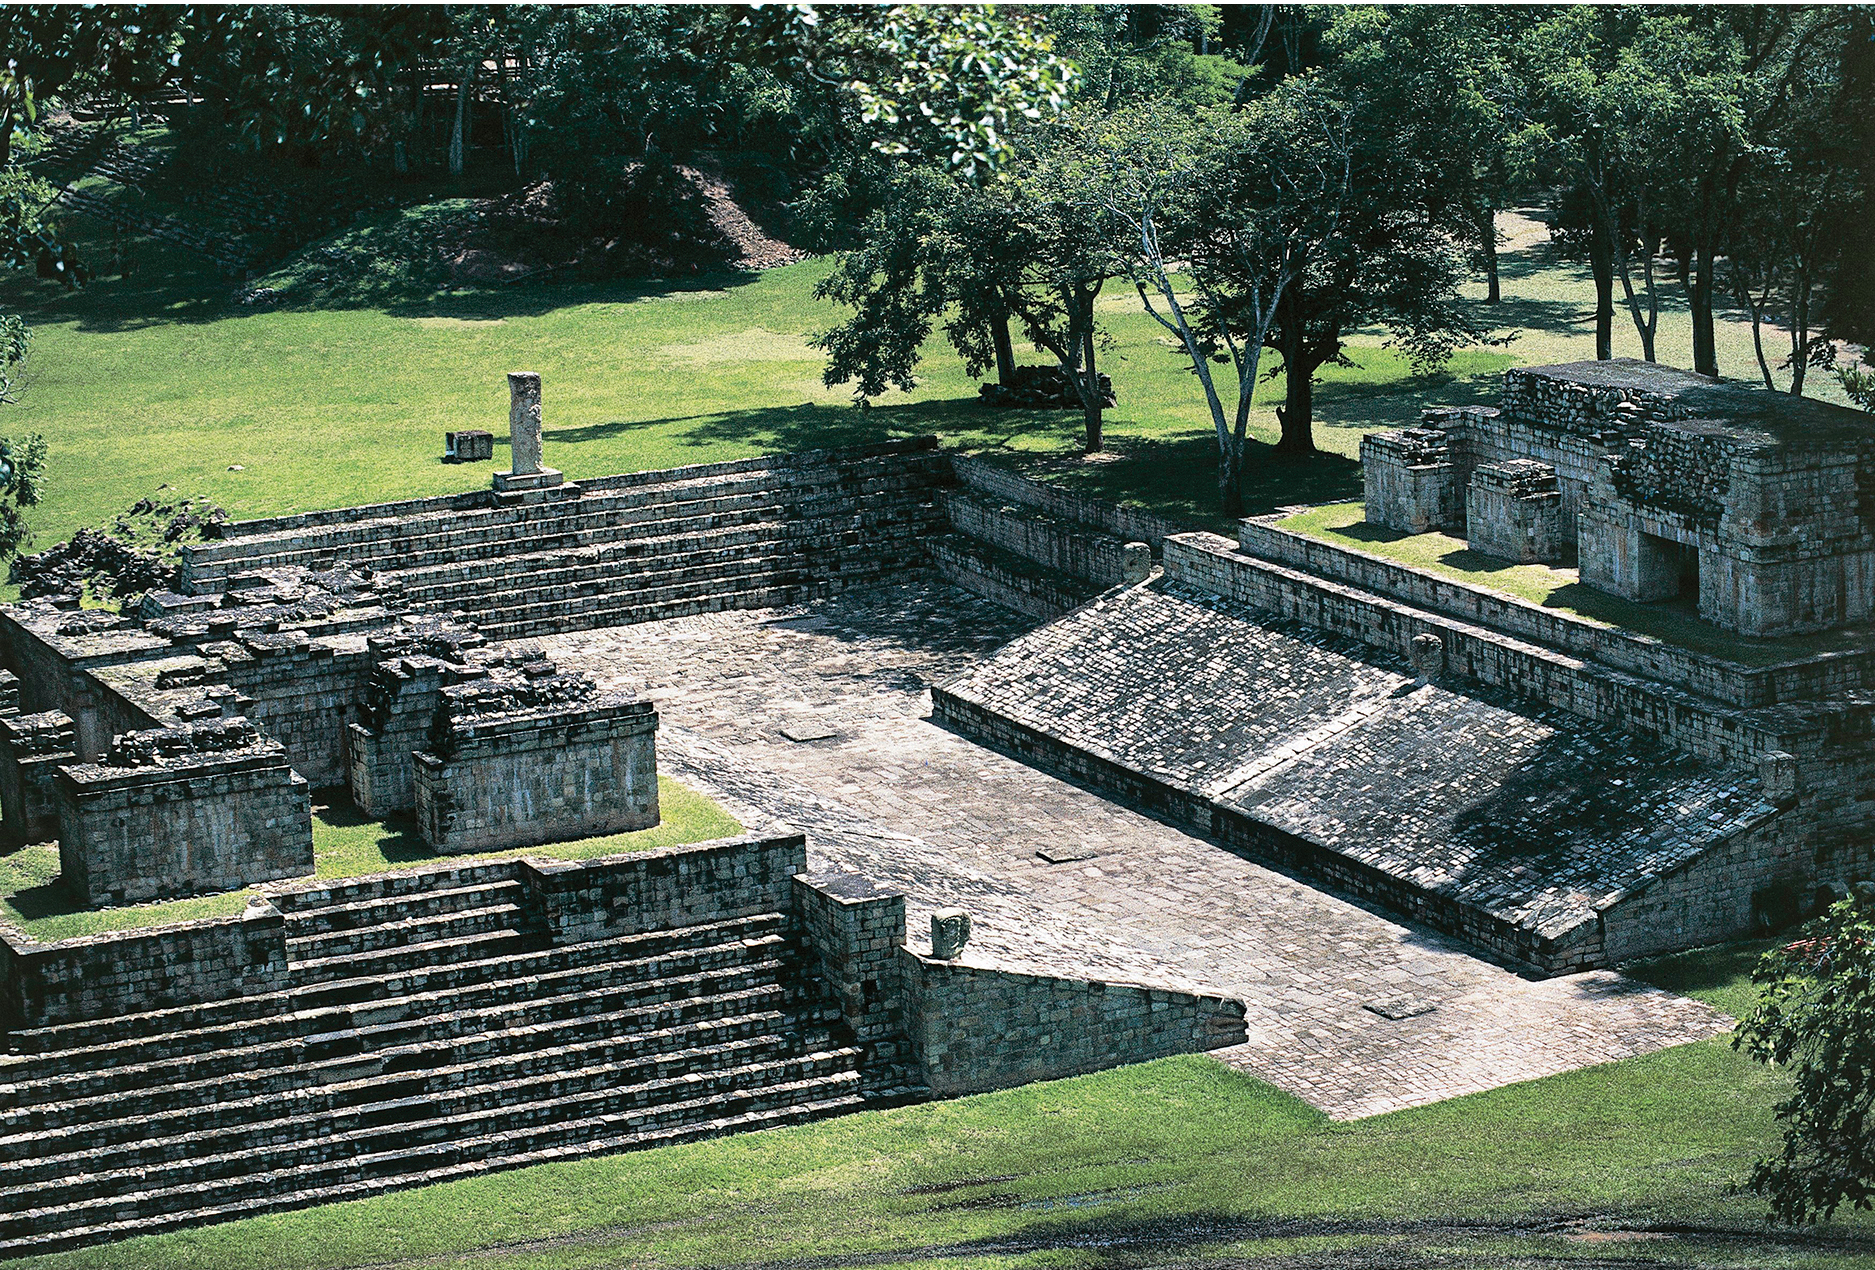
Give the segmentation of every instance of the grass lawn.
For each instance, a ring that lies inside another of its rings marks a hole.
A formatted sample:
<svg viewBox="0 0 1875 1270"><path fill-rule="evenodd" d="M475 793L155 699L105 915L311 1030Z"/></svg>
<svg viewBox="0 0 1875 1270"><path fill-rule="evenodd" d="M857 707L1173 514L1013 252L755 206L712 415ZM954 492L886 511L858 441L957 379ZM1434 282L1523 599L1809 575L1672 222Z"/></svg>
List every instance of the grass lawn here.
<svg viewBox="0 0 1875 1270"><path fill-rule="evenodd" d="M253 890L246 890L155 903L94 910L79 909L59 881L58 847L42 843L0 857L0 917L41 942L232 915L243 911ZM315 806L313 820L315 876L321 880L355 877L472 857L440 855L430 850L408 823L370 821L348 806ZM479 855L476 859L500 859L530 856L572 861L732 837L742 831L739 823L712 800L671 778L659 777L660 824L645 830Z"/></svg>
<svg viewBox="0 0 1875 1270"><path fill-rule="evenodd" d="M1361 502L1343 502L1314 507L1276 522L1281 528L1565 612L1597 624L1617 628L1697 652L1749 665L1763 665L1835 651L1866 647L1867 632L1841 630L1789 637L1751 638L1731 633L1700 619L1689 606L1670 602L1645 604L1609 595L1581 584L1576 569L1537 564L1518 564L1472 550L1464 539L1438 532L1413 535L1367 523Z"/></svg>
<svg viewBox="0 0 1875 1270"><path fill-rule="evenodd" d="M1188 368L1130 294L1116 288L1099 302L1113 342L1102 356L1120 397L1107 422L1111 453L1090 461L1078 455L1074 412L989 410L941 341L932 346L915 393L893 392L865 411L819 381L823 360L806 342L840 315L811 294L827 265L817 260L756 275L605 285L526 285L451 292L399 277L294 309L233 304L230 285L189 254L143 242L131 278L103 278L76 295L23 275L0 281L0 307L24 312L36 333L27 393L4 413L6 431L41 430L50 441L51 491L34 518L42 546L102 520L164 483L212 497L243 517L456 491L485 484L485 474L440 462L444 429L486 426L505 444L506 370L532 368L544 375L547 458L575 477L932 432L1086 493L1129 501L1208 527L1228 529L1216 516L1215 442ZM1413 420L1424 404L1491 400L1503 367L1592 356L1587 276L1537 243L1505 251L1506 300L1491 313L1518 337L1509 347L1462 350L1442 375L1419 379L1377 331L1355 337L1348 366L1324 369L1317 392L1319 458L1280 459L1260 444L1272 438L1281 377L1260 386L1248 483L1252 509L1357 496L1359 435ZM378 233L393 238L424 214L405 210L324 244L356 256ZM1749 327L1721 322L1721 363L1737 375L1748 372ZM1682 362L1684 307L1669 299L1661 341L1666 358ZM106 261L109 249L94 226L85 254ZM1632 353L1633 335L1617 326L1617 352ZM82 244L89 222L70 218ZM309 269L303 256L286 273Z"/></svg>
<svg viewBox="0 0 1875 1270"><path fill-rule="evenodd" d="M1875 1256L1875 1224L1863 1218L1805 1235L1762 1226L1760 1201L1727 1190L1777 1137L1768 1109L1783 1079L1734 1053L1722 1038L1355 1123L1335 1124L1296 1099L1205 1057L1179 1058L980 1096L697 1144L541 1167L21 1263L45 1270L96 1267L309 1270L361 1266L550 1268L793 1264L858 1266L1533 1265L1638 1251L1664 1265L1812 1266L1866 1264ZM1639 975L1736 1012L1750 997L1745 977L1762 944L1703 950L1636 966ZM1634 1247L1593 1242L1656 1225L1671 1229Z"/></svg>

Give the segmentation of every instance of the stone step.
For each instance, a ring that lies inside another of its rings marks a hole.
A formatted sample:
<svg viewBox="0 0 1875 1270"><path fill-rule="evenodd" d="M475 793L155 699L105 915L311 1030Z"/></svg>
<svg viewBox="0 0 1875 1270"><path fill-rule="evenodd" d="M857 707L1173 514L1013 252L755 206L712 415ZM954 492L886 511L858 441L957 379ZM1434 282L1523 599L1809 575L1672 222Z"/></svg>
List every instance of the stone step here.
<svg viewBox="0 0 1875 1270"><path fill-rule="evenodd" d="M433 866L326 882L267 893L277 908L291 920L296 914L372 901L394 902L443 891L498 886L517 880L517 863L511 859Z"/></svg>
<svg viewBox="0 0 1875 1270"><path fill-rule="evenodd" d="M482 963L529 949L531 938L519 928L520 910L515 905L496 910L477 911L470 916L467 934L447 934L442 928L458 919L455 914L415 928L437 927L437 937L421 942L395 943L391 946L299 958L292 942L287 946L292 983L301 990L316 985L377 980L407 972L462 963Z"/></svg>
<svg viewBox="0 0 1875 1270"><path fill-rule="evenodd" d="M587 615L640 608L659 609L674 603L717 596L736 597L755 591L791 587L832 587L860 580L873 580L893 570L922 567L925 557L921 542L909 540L899 543L876 543L846 558L805 559L794 557L731 561L690 570L673 571L672 580L657 579L657 585L635 585L629 588L608 587L600 583L548 597L493 595L486 604L473 607L453 606L452 611L466 611L492 639L489 628L557 616L581 629L593 625Z"/></svg>
<svg viewBox="0 0 1875 1270"><path fill-rule="evenodd" d="M502 545L515 543L523 551L578 544L580 534L653 534L672 522L762 508L773 519L810 519L928 489L934 475L876 462L850 470L828 469L782 483L766 477L676 482L666 486L471 511L457 511L231 539L190 548L189 576L192 583L215 582L245 571L343 558L357 565L395 558L401 568L446 562L452 554L480 551L495 555L513 554Z"/></svg>
<svg viewBox="0 0 1875 1270"><path fill-rule="evenodd" d="M197 1206L404 1171L403 1153L427 1144L447 1158L460 1158L466 1144L505 1138L510 1146L530 1149L566 1141L573 1124L636 1114L653 1123L683 1122L671 1109L698 1098L722 1094L750 1109L791 1100L785 1091L804 1083L816 1092L858 1088L859 1048L849 1046L716 1069L704 1074L667 1076L626 1084L632 1069L612 1066L542 1079L526 1078L433 1098L401 1099L359 1106L293 1126L301 1131L291 1139L240 1150L202 1154L192 1149L182 1158L148 1167L76 1172L56 1180L0 1186L0 1241L69 1226L95 1224L82 1215L90 1204L120 1211L128 1204L141 1211L144 1197L168 1192L176 1203Z"/></svg>
<svg viewBox="0 0 1875 1270"><path fill-rule="evenodd" d="M283 909L288 939L300 939L318 935L364 930L394 922L433 917L505 904L520 905L526 892L520 882L510 879L504 881L415 892L391 897L373 896L349 901Z"/></svg>
<svg viewBox="0 0 1875 1270"><path fill-rule="evenodd" d="M855 1080L797 1082L793 1087L771 1087L772 1105L750 1109L734 1096L715 1095L665 1107L655 1122L641 1115L599 1117L562 1126L562 1141L513 1150L502 1137L456 1142L447 1161L434 1146L417 1147L384 1159L388 1167L356 1180L280 1189L213 1202L187 1196L179 1203L164 1191L136 1193L120 1205L91 1204L77 1210L53 1210L37 1222L32 1233L0 1240L0 1257L17 1256L226 1221L267 1212L367 1197L394 1190L518 1167L671 1144L803 1122L859 1110L871 1104ZM775 1097L785 1091L795 1097L791 1102Z"/></svg>
<svg viewBox="0 0 1875 1270"><path fill-rule="evenodd" d="M469 1008L479 988L504 981L545 984L537 994L491 992L482 1004L497 1005L529 995L549 995L653 978L687 958L699 964L712 958L771 960L784 943L785 916L771 913L444 966L384 977L337 981L248 999L119 1016L111 1019L18 1031L8 1035L19 1052L0 1057L0 1107L20 1084L60 1073L143 1062L330 1030L331 1015L368 1007L380 1011L385 1000L404 999L412 1012Z"/></svg>
<svg viewBox="0 0 1875 1270"><path fill-rule="evenodd" d="M374 1064L398 1071L429 1047L473 1047L493 1053L505 1046L522 1047L547 1034L573 1040L692 1025L790 1010L810 1017L816 1009L796 986L775 977L755 977L752 983L723 991L720 975L716 983L693 977L690 994L646 1003L632 987L591 989L452 1010L358 1026L343 1013L324 1016L328 1030L176 1058L54 1076L17 1087L6 1111L0 1111L0 1133L27 1132L83 1123L113 1098L136 1095L147 1110L157 1111L201 1101L197 1092L214 1086L225 1097L240 1097L323 1082L328 1071ZM697 971L722 970L722 965L706 965Z"/></svg>
<svg viewBox="0 0 1875 1270"><path fill-rule="evenodd" d="M777 607L824 598L841 590L840 583L822 582L795 582L648 602L627 602L613 608L590 610L561 622L545 616L524 620L505 620L498 616L479 619L478 626L489 639L500 641L544 638L551 635L688 616L710 612Z"/></svg>
<svg viewBox="0 0 1875 1270"><path fill-rule="evenodd" d="M942 526L932 503L920 502L866 509L811 520L741 519L697 530L622 539L596 536L575 546L424 567L399 567L388 572L397 579L408 602L422 602L459 588L488 589L493 584L521 578L528 587L543 587L586 577L615 576L625 567L655 573L662 564L758 555L836 546L853 541L851 536L927 534Z"/></svg>
<svg viewBox="0 0 1875 1270"><path fill-rule="evenodd" d="M556 1097L632 1083L668 1080L839 1048L833 1027L776 1014L561 1044L550 1036L521 1051L481 1055L446 1046L406 1056L419 1062L396 1072L364 1072L364 1065L327 1067L330 1080L251 1096L223 1097L214 1088L202 1089L203 1099L177 1109L151 1110L134 1098L124 1098L103 1117L56 1129L0 1136L0 1160L7 1160L6 1185L55 1184L74 1176L139 1169L270 1147L294 1138L322 1136L326 1124L352 1116L373 1125L426 1119L428 1107L453 1099L479 1100L485 1091L532 1091L543 1081L554 1081ZM505 1104L474 1102L485 1109Z"/></svg>
<svg viewBox="0 0 1875 1270"><path fill-rule="evenodd" d="M286 943L289 966L296 975L304 975L310 967L335 966L340 960L358 961L369 955L399 950L412 951L448 945L468 952L481 937L520 936L525 913L518 903L510 902L380 922L374 925L297 936L290 926Z"/></svg>

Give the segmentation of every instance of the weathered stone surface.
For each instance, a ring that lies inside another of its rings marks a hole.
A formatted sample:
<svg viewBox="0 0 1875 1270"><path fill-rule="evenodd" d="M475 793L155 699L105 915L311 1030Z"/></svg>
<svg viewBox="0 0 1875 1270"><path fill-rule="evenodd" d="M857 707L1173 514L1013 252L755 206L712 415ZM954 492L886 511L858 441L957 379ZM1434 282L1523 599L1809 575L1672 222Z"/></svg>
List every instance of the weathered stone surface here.
<svg viewBox="0 0 1875 1270"><path fill-rule="evenodd" d="M657 717L649 703L616 693L600 693L587 678L557 674L551 663L539 660L440 690L424 749L411 754L413 797L419 831L432 848L444 853L502 850L542 843L599 836L651 827L659 820L655 740Z"/></svg>
<svg viewBox="0 0 1875 1270"><path fill-rule="evenodd" d="M230 890L257 882L310 874L313 866L309 791L306 781L289 767L284 747L260 736L247 720L236 718L183 727L126 734L99 764L63 765L54 781L62 878L88 905L119 904L197 892Z"/></svg>
<svg viewBox="0 0 1875 1270"><path fill-rule="evenodd" d="M1562 529L1562 501L1554 466L1534 460L1521 459L1480 465L1474 469L1466 493L1466 519L1468 544L1477 551L1520 563L1553 563L1562 560L1566 544Z"/></svg>
<svg viewBox="0 0 1875 1270"><path fill-rule="evenodd" d="M933 912L931 919L931 939L932 957L941 960L954 959L962 953L970 938L971 924L968 912L960 908L945 908Z"/></svg>

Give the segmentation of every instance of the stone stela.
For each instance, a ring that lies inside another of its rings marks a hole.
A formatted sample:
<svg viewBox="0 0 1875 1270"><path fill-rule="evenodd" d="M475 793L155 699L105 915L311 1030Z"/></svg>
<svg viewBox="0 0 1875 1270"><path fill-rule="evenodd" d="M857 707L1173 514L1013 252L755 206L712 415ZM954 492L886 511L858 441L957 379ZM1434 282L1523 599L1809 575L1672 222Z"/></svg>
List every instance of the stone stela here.
<svg viewBox="0 0 1875 1270"><path fill-rule="evenodd" d="M493 488L503 492L545 489L563 485L564 477L560 471L542 466L542 392L540 375L534 372L510 372L507 377L511 395L510 420L510 444L511 470L493 475Z"/></svg>

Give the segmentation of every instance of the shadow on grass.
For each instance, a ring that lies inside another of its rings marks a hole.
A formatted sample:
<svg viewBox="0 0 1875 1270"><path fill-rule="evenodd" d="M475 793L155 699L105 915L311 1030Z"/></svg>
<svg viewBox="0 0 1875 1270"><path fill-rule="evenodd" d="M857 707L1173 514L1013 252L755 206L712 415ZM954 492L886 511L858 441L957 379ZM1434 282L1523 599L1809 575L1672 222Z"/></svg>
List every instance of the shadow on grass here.
<svg viewBox="0 0 1875 1270"><path fill-rule="evenodd" d="M1629 963L1620 967L1625 975L1670 992L1699 999L1738 1018L1756 1001L1757 989L1749 979L1762 956L1781 941L1773 939L1762 939L1694 949Z"/></svg>
<svg viewBox="0 0 1875 1270"><path fill-rule="evenodd" d="M6 901L22 918L35 921L45 918L64 916L90 911L79 895L65 884L63 877L59 876L48 882L13 892Z"/></svg>
<svg viewBox="0 0 1875 1270"><path fill-rule="evenodd" d="M479 287L444 286L438 279L422 278L376 286L361 282L345 294L277 304L242 305L235 298L245 284L224 274L203 256L136 234L124 236L127 273L117 273L115 244L109 226L94 217L68 212L61 217L62 234L72 240L95 278L85 289L67 292L55 282L38 280L29 270L0 282L0 305L25 315L29 323L69 323L84 333L119 333L169 325L196 325L281 312L372 311L399 317L433 317L490 321L511 317L537 317L567 307L596 303L621 303L727 290L756 281L756 272L726 268L672 278L582 280L561 275Z"/></svg>
<svg viewBox="0 0 1875 1270"><path fill-rule="evenodd" d="M452 858L436 852L420 838L414 816L407 813L397 813L382 821L370 817L348 802L336 799L313 808L313 818L318 824L330 830L347 831L367 831L357 835L360 841L342 854L353 857L374 850L393 866L440 862ZM367 843L362 840L373 829L377 832L374 841Z"/></svg>

